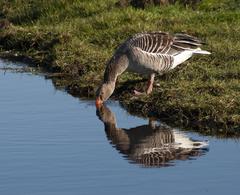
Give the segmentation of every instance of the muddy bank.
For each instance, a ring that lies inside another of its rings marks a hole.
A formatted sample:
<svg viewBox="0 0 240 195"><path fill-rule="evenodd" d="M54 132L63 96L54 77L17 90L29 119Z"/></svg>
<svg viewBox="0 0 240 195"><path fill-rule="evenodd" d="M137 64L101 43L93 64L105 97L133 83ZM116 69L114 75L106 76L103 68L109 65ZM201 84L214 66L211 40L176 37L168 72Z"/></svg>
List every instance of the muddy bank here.
<svg viewBox="0 0 240 195"><path fill-rule="evenodd" d="M195 7L202 1L200 0L120 0L116 2L116 6L118 6L124 8L128 6L132 6L136 8L139 8L144 9L150 6L162 6L171 4L175 4L177 3L181 4L185 6L189 6L194 8Z"/></svg>

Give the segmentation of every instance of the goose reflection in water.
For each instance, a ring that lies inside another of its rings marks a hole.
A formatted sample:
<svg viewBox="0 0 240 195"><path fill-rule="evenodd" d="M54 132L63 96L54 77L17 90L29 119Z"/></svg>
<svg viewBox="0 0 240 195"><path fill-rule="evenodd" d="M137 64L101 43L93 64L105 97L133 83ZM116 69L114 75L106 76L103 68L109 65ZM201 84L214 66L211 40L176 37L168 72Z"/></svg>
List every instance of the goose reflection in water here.
<svg viewBox="0 0 240 195"><path fill-rule="evenodd" d="M208 141L201 141L193 140L188 137L184 133L177 130L161 124L156 124L156 122L149 120L149 124L144 125L128 129L122 129L117 127L116 120L114 113L107 107L104 105L97 109L97 115L104 124L106 135L114 147L128 159L130 160L130 162L141 164L147 167L160 167L174 165L174 160L183 160L194 159L198 156L205 154L208 150Z"/></svg>

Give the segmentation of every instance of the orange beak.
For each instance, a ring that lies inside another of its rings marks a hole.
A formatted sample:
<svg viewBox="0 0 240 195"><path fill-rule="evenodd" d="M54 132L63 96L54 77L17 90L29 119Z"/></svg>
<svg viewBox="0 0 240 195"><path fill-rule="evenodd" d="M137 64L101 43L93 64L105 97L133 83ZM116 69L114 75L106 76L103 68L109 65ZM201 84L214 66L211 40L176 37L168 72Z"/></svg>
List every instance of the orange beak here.
<svg viewBox="0 0 240 195"><path fill-rule="evenodd" d="M97 108L99 108L103 105L103 101L99 98L101 97L97 97L96 100L96 102L95 103Z"/></svg>

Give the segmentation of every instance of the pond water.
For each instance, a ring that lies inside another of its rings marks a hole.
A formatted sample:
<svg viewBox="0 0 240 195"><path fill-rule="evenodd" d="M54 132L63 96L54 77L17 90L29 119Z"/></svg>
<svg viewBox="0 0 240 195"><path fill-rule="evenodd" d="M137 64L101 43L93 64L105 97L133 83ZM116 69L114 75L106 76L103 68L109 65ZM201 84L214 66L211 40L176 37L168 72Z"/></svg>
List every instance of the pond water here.
<svg viewBox="0 0 240 195"><path fill-rule="evenodd" d="M120 107L118 103L109 101L105 106L97 111L93 101L84 101L73 97L62 91L56 90L50 80L45 80L43 76L26 73L20 73L0 70L0 194L7 195L40 195L106 194L177 194L235 194L239 193L240 163L240 142L236 139L220 139L202 136L196 133L188 133L165 125L157 121L135 117L128 114ZM4 61L0 61L0 67L14 66L18 68L19 64L14 64Z"/></svg>

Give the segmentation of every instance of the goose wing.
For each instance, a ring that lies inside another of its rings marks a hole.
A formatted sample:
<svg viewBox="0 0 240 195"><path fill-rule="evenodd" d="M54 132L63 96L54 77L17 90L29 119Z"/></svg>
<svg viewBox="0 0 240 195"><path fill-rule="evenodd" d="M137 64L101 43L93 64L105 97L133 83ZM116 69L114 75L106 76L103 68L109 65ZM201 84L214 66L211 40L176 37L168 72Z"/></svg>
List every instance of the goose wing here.
<svg viewBox="0 0 240 195"><path fill-rule="evenodd" d="M202 42L196 38L186 34L176 34L173 36L167 33L161 32L153 32L149 33L143 33L137 34L128 40L127 42L131 52L134 60L143 67L144 67L144 71L148 70L160 73L168 71L176 66L174 62L175 57L187 50L196 50L200 46Z"/></svg>
<svg viewBox="0 0 240 195"><path fill-rule="evenodd" d="M130 38L129 42L129 46L133 48L136 47L144 52L146 52L150 54L163 54L173 56L178 54L184 51L184 50L188 50L197 49L202 43L200 40L195 37L185 34L178 33L173 36L167 33L161 32L152 32L150 33L141 33L137 34L131 38Z"/></svg>

